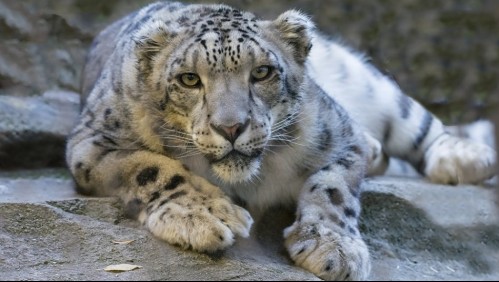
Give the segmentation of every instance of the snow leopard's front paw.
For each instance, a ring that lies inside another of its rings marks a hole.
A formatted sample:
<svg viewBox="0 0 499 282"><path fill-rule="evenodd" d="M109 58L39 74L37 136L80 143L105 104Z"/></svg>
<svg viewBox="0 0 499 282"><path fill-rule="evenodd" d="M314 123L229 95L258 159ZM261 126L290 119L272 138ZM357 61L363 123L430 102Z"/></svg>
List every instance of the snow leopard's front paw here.
<svg viewBox="0 0 499 282"><path fill-rule="evenodd" d="M198 188L196 189L184 189L177 192L157 201L143 216L145 216L143 222L154 235L166 241L171 244L178 245L183 248L203 252L211 252L224 249L234 243L236 236L248 237L250 228L253 222L252 218L246 210L232 203L230 199L220 193L211 193Z"/></svg>
<svg viewBox="0 0 499 282"><path fill-rule="evenodd" d="M445 134L443 135L432 144L425 154L425 163L424 174L433 182L447 184L474 183L478 183L490 178L495 174L496 162L496 151L486 145L470 140Z"/></svg>
<svg viewBox="0 0 499 282"><path fill-rule="evenodd" d="M285 243L286 247L291 257L296 264L310 271L319 277L326 280L365 280L370 272L370 260L368 248L360 236L350 236L336 232L319 223L313 224L309 224L296 222L291 226L284 230Z"/></svg>

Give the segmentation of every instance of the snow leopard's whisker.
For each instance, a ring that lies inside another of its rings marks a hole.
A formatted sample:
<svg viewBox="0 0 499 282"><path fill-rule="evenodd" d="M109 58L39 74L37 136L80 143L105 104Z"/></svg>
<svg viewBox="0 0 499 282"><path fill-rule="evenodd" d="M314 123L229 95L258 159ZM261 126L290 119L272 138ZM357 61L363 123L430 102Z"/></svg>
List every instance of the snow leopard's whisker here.
<svg viewBox="0 0 499 282"><path fill-rule="evenodd" d="M300 123L304 118L305 117L303 117L299 119L297 117L299 116L295 116L295 117L284 120L284 122L278 124L273 126L271 132L274 133L287 129L292 125ZM288 131L290 132L294 132L299 128L293 128Z"/></svg>
<svg viewBox="0 0 499 282"><path fill-rule="evenodd" d="M251 181L251 184L255 185L253 184L257 184L257 182L261 182L262 180L262 178L257 174L253 174L249 179L250 183Z"/></svg>
<svg viewBox="0 0 499 282"><path fill-rule="evenodd" d="M269 141L275 141L285 143L281 145L289 145L289 143L301 146L305 146L306 145L295 141L300 140L302 139L299 137L289 135L282 133L280 134L272 135L269 139ZM268 144L271 145L280 145L278 144Z"/></svg>
<svg viewBox="0 0 499 282"><path fill-rule="evenodd" d="M192 138L187 138L182 136L168 135L163 135L165 136L160 135L159 137L162 139L165 139L177 141L188 142L192 143L193 142Z"/></svg>
<svg viewBox="0 0 499 282"><path fill-rule="evenodd" d="M164 147L168 148L177 149L188 150L192 150L197 149L197 147L193 145L183 145L185 144L179 145L175 145L165 144Z"/></svg>
<svg viewBox="0 0 499 282"><path fill-rule="evenodd" d="M160 127L162 130L168 133L172 133L176 135L179 135L188 137L192 137L192 135L188 133L175 129L170 128L168 127L164 127L167 125L164 125Z"/></svg>
<svg viewBox="0 0 499 282"><path fill-rule="evenodd" d="M283 119L277 122L273 125L273 128L278 129L282 129L280 128L286 127L290 125L299 121L297 118L300 117L301 113L293 113L291 114L290 114Z"/></svg>
<svg viewBox="0 0 499 282"><path fill-rule="evenodd" d="M191 150L187 151L183 153L177 155L178 158L185 158L199 155L203 155L202 154L199 150Z"/></svg>

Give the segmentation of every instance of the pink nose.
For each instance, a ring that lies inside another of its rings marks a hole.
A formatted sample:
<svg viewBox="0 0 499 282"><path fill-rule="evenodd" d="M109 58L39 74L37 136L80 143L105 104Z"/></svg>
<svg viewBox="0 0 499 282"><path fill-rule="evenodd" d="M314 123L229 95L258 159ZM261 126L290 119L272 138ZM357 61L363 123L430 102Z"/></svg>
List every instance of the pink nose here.
<svg viewBox="0 0 499 282"><path fill-rule="evenodd" d="M218 126L211 124L210 125L212 129L223 137L227 140L232 143L234 143L239 136L243 133L249 124L249 120L247 120L244 124L240 123L237 123L231 126L220 125Z"/></svg>

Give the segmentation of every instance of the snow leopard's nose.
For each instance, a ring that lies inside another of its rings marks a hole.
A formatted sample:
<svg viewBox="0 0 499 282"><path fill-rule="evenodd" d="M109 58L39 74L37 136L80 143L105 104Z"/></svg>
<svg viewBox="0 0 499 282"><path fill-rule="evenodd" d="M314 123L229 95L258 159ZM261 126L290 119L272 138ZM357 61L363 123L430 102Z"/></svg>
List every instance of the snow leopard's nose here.
<svg viewBox="0 0 499 282"><path fill-rule="evenodd" d="M233 144L241 134L245 131L249 124L249 119L247 119L245 123L237 123L229 126L223 125L218 125L210 124L211 128L220 135Z"/></svg>

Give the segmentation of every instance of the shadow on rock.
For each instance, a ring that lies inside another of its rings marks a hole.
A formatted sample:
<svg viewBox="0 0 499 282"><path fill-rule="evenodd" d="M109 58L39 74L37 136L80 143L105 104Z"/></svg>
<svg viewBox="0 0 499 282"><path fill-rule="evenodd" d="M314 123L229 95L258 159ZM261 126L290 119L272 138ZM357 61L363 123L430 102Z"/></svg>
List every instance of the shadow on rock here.
<svg viewBox="0 0 499 282"><path fill-rule="evenodd" d="M459 261L467 265L472 273L491 273L497 265L491 265L490 260L482 249L487 249L490 254L490 248L499 250L499 225L485 226L473 226L449 228L444 228L433 223L428 217L424 210L415 207L408 201L389 194L373 192L365 192L362 199L363 209L360 225L361 232L376 256L389 244L397 257L401 258L406 257L410 260L412 256L426 257L434 259Z"/></svg>

